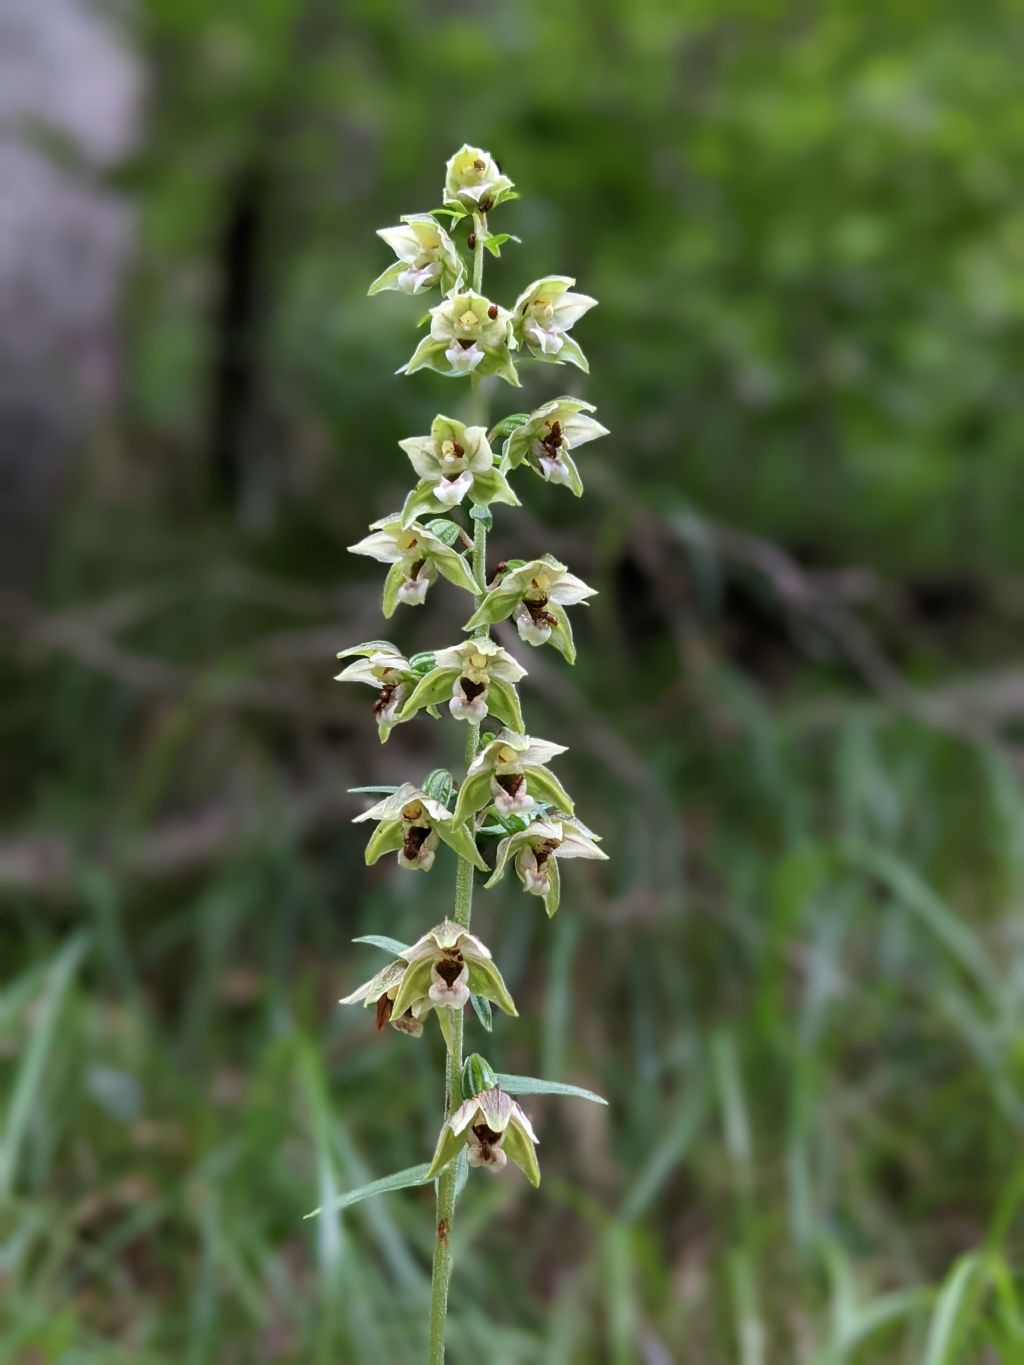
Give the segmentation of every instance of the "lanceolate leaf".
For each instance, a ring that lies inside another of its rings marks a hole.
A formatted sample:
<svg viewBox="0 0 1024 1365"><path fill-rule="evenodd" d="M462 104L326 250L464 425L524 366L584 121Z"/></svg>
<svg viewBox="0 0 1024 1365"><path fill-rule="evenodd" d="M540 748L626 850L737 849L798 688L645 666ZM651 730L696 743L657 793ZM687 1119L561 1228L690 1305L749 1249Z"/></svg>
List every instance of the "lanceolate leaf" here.
<svg viewBox="0 0 1024 1365"><path fill-rule="evenodd" d="M369 1183L339 1197L331 1206L332 1211L339 1211L376 1195L420 1185L427 1183L428 1163L423 1163ZM318 1207L304 1217L312 1218L322 1213L323 1209Z"/></svg>
<svg viewBox="0 0 1024 1365"><path fill-rule="evenodd" d="M408 946L393 938L381 935L365 935L353 939L352 942L374 946L399 958L406 951Z"/></svg>
<svg viewBox="0 0 1024 1365"><path fill-rule="evenodd" d="M505 1092L511 1095L550 1094L579 1098L607 1106L607 1100L593 1092L577 1086L535 1078L499 1073L497 1077L497 1083Z"/></svg>
<svg viewBox="0 0 1024 1365"><path fill-rule="evenodd" d="M486 1031L491 1032L493 1027L493 1016L490 1002L484 997L471 993L470 1000L479 1021Z"/></svg>

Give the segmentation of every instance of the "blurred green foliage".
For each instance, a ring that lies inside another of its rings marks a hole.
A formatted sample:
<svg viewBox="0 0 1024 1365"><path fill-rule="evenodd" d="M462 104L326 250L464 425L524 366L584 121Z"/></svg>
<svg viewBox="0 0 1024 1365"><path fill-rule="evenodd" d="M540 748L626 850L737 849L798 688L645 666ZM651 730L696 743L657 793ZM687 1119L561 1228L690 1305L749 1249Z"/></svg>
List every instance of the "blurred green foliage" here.
<svg viewBox="0 0 1024 1365"><path fill-rule="evenodd" d="M429 1158L439 1117L441 1054L333 1006L374 964L356 933L417 934L444 914L453 871L442 854L430 879L363 869L347 785L420 777L459 748L448 727L404 726L381 751L364 703L330 683L334 650L378 633L376 568L347 561L342 548L400 500L409 474L395 444L459 397L440 377L394 378L413 346L416 301L362 295L386 256L372 229L438 203L444 158L467 137L491 148L523 191L500 225L525 239L488 266L488 288L506 303L537 273L564 270L602 305L579 326L607 439L584 452L585 503L533 482L523 517L497 519L493 554L552 550L599 589L572 673L537 651L523 692L532 730L572 745L560 769L614 857L607 869L573 865L553 924L513 886L480 896L475 923L501 963L523 1018L473 1042L501 1069L578 1082L609 1096L611 1109L536 1099L543 1187L474 1178L460 1205L452 1315L452 1361L850 1365L1024 1359L1021 1246L1024 990L1019 712L983 683L1004 677L1019 635L1024 225L1016 174L1024 153L1019 18L1009 6L701 4L646 0L515 4L146 0L130 22L154 82L140 149L116 180L138 212L138 249L126 298L124 402L93 436L64 509L35 628L4 656L5 976L0 1002L0 1359L24 1362L416 1361L422 1354L433 1226L429 1191L407 1191L310 1224L301 1215L348 1187ZM440 586L430 612L396 617L394 635L409 650L456 638L459 604ZM508 410L551 396L564 376L541 367ZM983 680L958 706L961 671Z"/></svg>

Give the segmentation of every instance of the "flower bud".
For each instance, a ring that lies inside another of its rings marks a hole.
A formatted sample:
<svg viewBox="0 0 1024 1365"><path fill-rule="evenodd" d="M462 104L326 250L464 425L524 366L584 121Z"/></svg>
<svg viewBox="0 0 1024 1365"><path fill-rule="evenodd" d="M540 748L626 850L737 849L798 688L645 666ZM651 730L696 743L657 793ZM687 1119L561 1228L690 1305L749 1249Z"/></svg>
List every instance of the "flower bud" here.
<svg viewBox="0 0 1024 1365"><path fill-rule="evenodd" d="M444 205L457 209L486 213L509 198L514 197L513 182L503 174L492 156L484 150L467 144L454 154L447 163L444 196Z"/></svg>
<svg viewBox="0 0 1024 1365"><path fill-rule="evenodd" d="M462 1092L464 1099L469 1099L484 1090L494 1087L497 1083L497 1077L487 1060L480 1053L472 1053L464 1063L462 1073Z"/></svg>

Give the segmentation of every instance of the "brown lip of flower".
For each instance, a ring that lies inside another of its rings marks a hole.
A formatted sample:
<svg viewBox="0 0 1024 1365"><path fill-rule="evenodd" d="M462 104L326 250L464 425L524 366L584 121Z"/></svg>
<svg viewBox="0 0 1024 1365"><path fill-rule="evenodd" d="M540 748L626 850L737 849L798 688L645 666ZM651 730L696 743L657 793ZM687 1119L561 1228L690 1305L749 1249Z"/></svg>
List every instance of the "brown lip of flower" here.
<svg viewBox="0 0 1024 1365"><path fill-rule="evenodd" d="M403 854L408 860L413 861L418 857L421 847L431 832L428 827L413 824L407 831L403 845Z"/></svg>
<svg viewBox="0 0 1024 1365"><path fill-rule="evenodd" d="M465 677L461 677L459 681L461 689L467 701L472 702L481 694L485 691L486 683L482 682L477 683Z"/></svg>
<svg viewBox="0 0 1024 1365"><path fill-rule="evenodd" d="M464 963L461 953L456 953L450 956L441 959L434 964L434 969L448 987L452 986L462 971Z"/></svg>

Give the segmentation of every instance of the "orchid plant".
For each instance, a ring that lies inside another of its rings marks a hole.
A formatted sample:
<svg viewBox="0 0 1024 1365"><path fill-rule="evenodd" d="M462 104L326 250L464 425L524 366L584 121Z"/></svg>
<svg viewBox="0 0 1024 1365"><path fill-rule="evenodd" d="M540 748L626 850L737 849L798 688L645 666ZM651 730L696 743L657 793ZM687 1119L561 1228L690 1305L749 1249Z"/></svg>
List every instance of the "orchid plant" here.
<svg viewBox="0 0 1024 1365"><path fill-rule="evenodd" d="M375 640L347 647L338 657L351 660L337 678L373 686L379 739L424 711L465 723L465 775L458 785L446 769L394 788L358 788L381 799L354 819L375 825L366 847L367 865L393 853L401 869L431 873L443 844L457 856L451 914L411 946L377 934L361 940L389 953L389 963L341 1002L375 1007L377 1024L418 1038L436 1017L447 1051L443 1117L433 1159L342 1196L338 1208L386 1191L435 1181L437 1210L433 1263L429 1360L443 1362L454 1214L471 1168L500 1173L510 1161L538 1186L537 1135L514 1095L566 1094L604 1103L599 1096L571 1085L497 1073L479 1052L463 1059L465 1010L491 1032L493 1004L513 1019L517 1008L488 947L469 930L476 872L489 888L512 866L526 893L540 899L550 917L559 908L561 859L606 859L598 838L576 815L573 801L549 766L566 748L526 734L518 688L528 669L491 636L491 628L509 620L529 647L552 645L571 664L576 653L567 609L585 604L595 591L551 555L487 566L487 537L496 504L521 505L510 479L523 470L582 494L575 451L606 432L579 397L557 397L488 425L487 387L498 380L520 388L520 368L531 362L589 368L571 329L597 301L573 290L574 279L554 274L532 282L509 310L483 295L484 252L498 257L511 235L491 232L489 214L517 194L488 151L466 145L447 164L442 207L403 219L378 234L398 257L369 288L421 295L438 288L442 297L428 312L429 329L399 374L427 368L467 383L465 421L437 414L428 433L399 441L417 479L400 511L383 516L351 550L388 566L383 588L383 615L390 619L402 606L419 607L440 577L472 598L461 642L407 657L390 641Z"/></svg>

